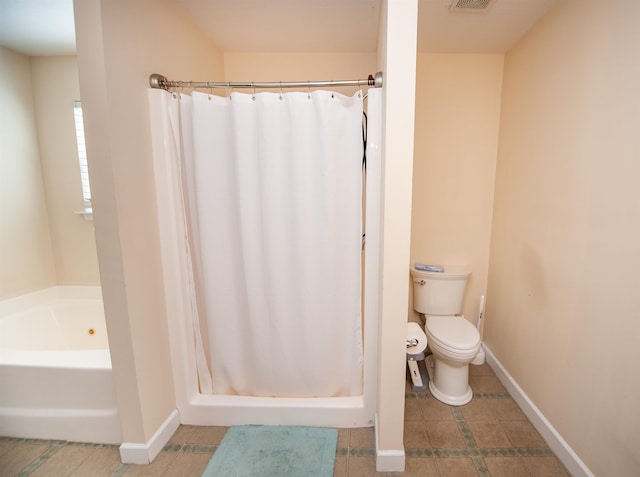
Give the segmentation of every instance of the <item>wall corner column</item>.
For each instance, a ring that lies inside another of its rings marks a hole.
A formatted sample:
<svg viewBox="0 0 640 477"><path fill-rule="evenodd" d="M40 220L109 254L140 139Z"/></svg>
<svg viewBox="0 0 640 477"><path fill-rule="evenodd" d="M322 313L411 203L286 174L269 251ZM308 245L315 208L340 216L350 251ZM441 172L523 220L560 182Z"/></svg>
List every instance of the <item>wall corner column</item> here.
<svg viewBox="0 0 640 477"><path fill-rule="evenodd" d="M383 109L383 198L381 309L379 333L378 390L376 421L376 471L403 471L405 464L403 437L404 425L404 404L406 353L406 333L409 287L408 276L410 261L411 217L416 71L418 0L384 0L381 13L379 55L380 66L384 74Z"/></svg>

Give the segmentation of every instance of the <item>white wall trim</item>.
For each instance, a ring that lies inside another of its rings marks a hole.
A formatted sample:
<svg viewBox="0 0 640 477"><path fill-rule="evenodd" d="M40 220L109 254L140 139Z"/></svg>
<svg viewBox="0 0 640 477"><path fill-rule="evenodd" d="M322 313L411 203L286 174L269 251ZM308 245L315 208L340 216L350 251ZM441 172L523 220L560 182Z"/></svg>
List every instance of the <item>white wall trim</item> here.
<svg viewBox="0 0 640 477"><path fill-rule="evenodd" d="M172 412L146 443L122 443L119 449L122 463L129 464L150 464L160 452L178 428L180 424L179 412L175 408Z"/></svg>
<svg viewBox="0 0 640 477"><path fill-rule="evenodd" d="M375 439L376 461L376 472L403 472L405 469L405 453L404 449L392 450L381 450L379 447L379 435L378 416L376 413L375 418L375 425L374 429Z"/></svg>
<svg viewBox="0 0 640 477"><path fill-rule="evenodd" d="M490 350L487 345L483 343L487 364L491 367L498 378L508 391L514 400L519 406L533 425L546 441L551 449L573 477L596 477L540 411Z"/></svg>

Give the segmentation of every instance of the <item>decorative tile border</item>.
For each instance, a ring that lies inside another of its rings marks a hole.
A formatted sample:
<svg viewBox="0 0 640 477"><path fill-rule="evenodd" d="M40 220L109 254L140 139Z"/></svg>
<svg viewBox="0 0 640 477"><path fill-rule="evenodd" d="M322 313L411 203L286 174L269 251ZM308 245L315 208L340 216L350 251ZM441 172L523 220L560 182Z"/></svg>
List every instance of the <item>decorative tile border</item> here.
<svg viewBox="0 0 640 477"><path fill-rule="evenodd" d="M347 456L360 457L375 456L375 449L353 448L336 448L336 457L349 457Z"/></svg>
<svg viewBox="0 0 640 477"><path fill-rule="evenodd" d="M127 464L120 463L116 469L111 473L109 477L121 477L128 468L130 466Z"/></svg>
<svg viewBox="0 0 640 477"><path fill-rule="evenodd" d="M51 441L52 443L50 447L46 451L33 461L25 468L18 474L18 477L25 477L29 475L33 472L44 463L60 449L65 445L65 441ZM42 442L34 439L27 439L29 440L20 441L18 442L25 443L39 443ZM34 441L32 442L26 442L28 441Z"/></svg>
<svg viewBox="0 0 640 477"><path fill-rule="evenodd" d="M456 423L465 444L466 448L405 448L405 456L416 458L467 458L471 459L480 477L491 477L483 458L490 457L543 457L556 456L549 447L531 448L517 448L513 447L497 448L479 448L469 427L462 411L459 407L450 407ZM0 442L12 442L22 444L34 444L51 446L44 453L32 462L20 473L20 477L27 477L64 446L69 446L118 449L118 445L99 444L20 438L0 437ZM190 454L215 453L217 445L166 443L162 449L163 452L182 452ZM359 448L337 447L336 452L336 457L375 457L375 448ZM511 394L502 392L489 392L485 393L474 393L474 399L511 399ZM406 392L404 397L408 400L436 399L428 390L423 392ZM121 464L111 473L110 477L121 477L130 466L126 464Z"/></svg>
<svg viewBox="0 0 640 477"><path fill-rule="evenodd" d="M466 421L457 419L456 415L456 423L465 443L468 448L477 448L478 446L472 433L467 425Z"/></svg>
<svg viewBox="0 0 640 477"><path fill-rule="evenodd" d="M556 456L549 447L537 448L518 448L514 447L500 448L479 448L462 412L459 407L450 407L454 418L467 448L441 449L430 448L426 449L405 449L406 457L431 458L470 458L474 465L480 477L491 477L484 459L486 457L543 457ZM512 399L511 395L507 392L474 392L473 399L489 400ZM422 392L405 392L405 399L410 400L437 399L428 391Z"/></svg>
<svg viewBox="0 0 640 477"><path fill-rule="evenodd" d="M512 397L509 393L489 392L473 392L473 399L511 399ZM436 399L433 395L428 392L405 392L405 399Z"/></svg>
<svg viewBox="0 0 640 477"><path fill-rule="evenodd" d="M80 447L89 448L112 449L117 450L119 446L111 444L90 443L70 441L27 438L0 436L0 442L33 445L44 445L50 447L36 458L19 473L17 477L26 477L31 474L55 454L63 447Z"/></svg>
<svg viewBox="0 0 640 477"><path fill-rule="evenodd" d="M490 392L474 392L474 396L473 394L474 399L510 399L512 398L510 394L506 393Z"/></svg>
<svg viewBox="0 0 640 477"><path fill-rule="evenodd" d="M81 447L115 449L117 450L119 446L116 444L112 444L90 443L70 441L27 438L12 437L0 436L0 442L8 442L22 444L45 445L62 447L67 446Z"/></svg>
<svg viewBox="0 0 640 477"><path fill-rule="evenodd" d="M62 441L66 446L83 447L109 449L119 450L119 445L109 444L100 444L80 442L68 441Z"/></svg>
<svg viewBox="0 0 640 477"><path fill-rule="evenodd" d="M184 444L168 443L163 447L162 451L175 452L176 452L180 451Z"/></svg>
<svg viewBox="0 0 640 477"><path fill-rule="evenodd" d="M487 468L483 458L475 456L473 458L472 456L472 461L478 472L480 476L481 477L490 477L490 473Z"/></svg>
<svg viewBox="0 0 640 477"><path fill-rule="evenodd" d="M0 436L0 442L5 442L20 443L29 444L48 445L52 445L56 444L65 445L68 441L58 440L52 440L38 439L28 438L12 437Z"/></svg>
<svg viewBox="0 0 640 477"><path fill-rule="evenodd" d="M438 458L469 458L498 457L543 457L554 456L553 452L548 448L466 448L440 449L432 448L430 449L405 449L405 453L409 457Z"/></svg>
<svg viewBox="0 0 640 477"><path fill-rule="evenodd" d="M0 442L33 445L44 445L50 447L36 458L18 474L18 477L27 477L31 474L61 449L65 447L77 447L107 449L111 449L118 450L120 446L112 444L103 444L56 440L25 438L0 436ZM169 443L164 446L163 451L174 452L181 452L193 454L209 453L213 454L218 447L214 445L194 444L179 444ZM110 477L120 477L130 465L121 463L110 475Z"/></svg>
<svg viewBox="0 0 640 477"><path fill-rule="evenodd" d="M185 444L180 451L190 453L209 453L213 454L217 449L218 446L214 445L196 444Z"/></svg>

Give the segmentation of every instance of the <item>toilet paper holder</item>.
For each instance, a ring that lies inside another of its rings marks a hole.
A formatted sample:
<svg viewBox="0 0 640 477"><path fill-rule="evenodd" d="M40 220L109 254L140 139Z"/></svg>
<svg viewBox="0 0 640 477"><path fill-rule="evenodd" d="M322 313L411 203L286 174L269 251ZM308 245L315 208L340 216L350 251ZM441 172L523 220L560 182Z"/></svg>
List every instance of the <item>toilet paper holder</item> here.
<svg viewBox="0 0 640 477"><path fill-rule="evenodd" d="M408 370L413 384L412 391L422 391L426 390L426 371L423 364L421 368L419 362L425 359L425 351L427 343L427 339L421 327L416 323L409 322L408 325L408 335L406 338L406 353Z"/></svg>
<svg viewBox="0 0 640 477"><path fill-rule="evenodd" d="M412 347L417 346L419 342L417 338L406 339L406 347Z"/></svg>

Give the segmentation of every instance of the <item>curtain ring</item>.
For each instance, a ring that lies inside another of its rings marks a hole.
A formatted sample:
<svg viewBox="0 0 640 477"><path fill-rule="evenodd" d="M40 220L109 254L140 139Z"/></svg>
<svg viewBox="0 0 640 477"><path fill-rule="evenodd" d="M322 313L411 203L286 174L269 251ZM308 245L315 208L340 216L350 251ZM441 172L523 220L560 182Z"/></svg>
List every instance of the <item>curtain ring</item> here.
<svg viewBox="0 0 640 477"><path fill-rule="evenodd" d="M283 94L282 85L282 81L280 81L280 94L279 99L282 100L283 100Z"/></svg>
<svg viewBox="0 0 640 477"><path fill-rule="evenodd" d="M251 82L251 86L253 87L253 91L252 100L255 101L256 99L256 90L255 83Z"/></svg>

